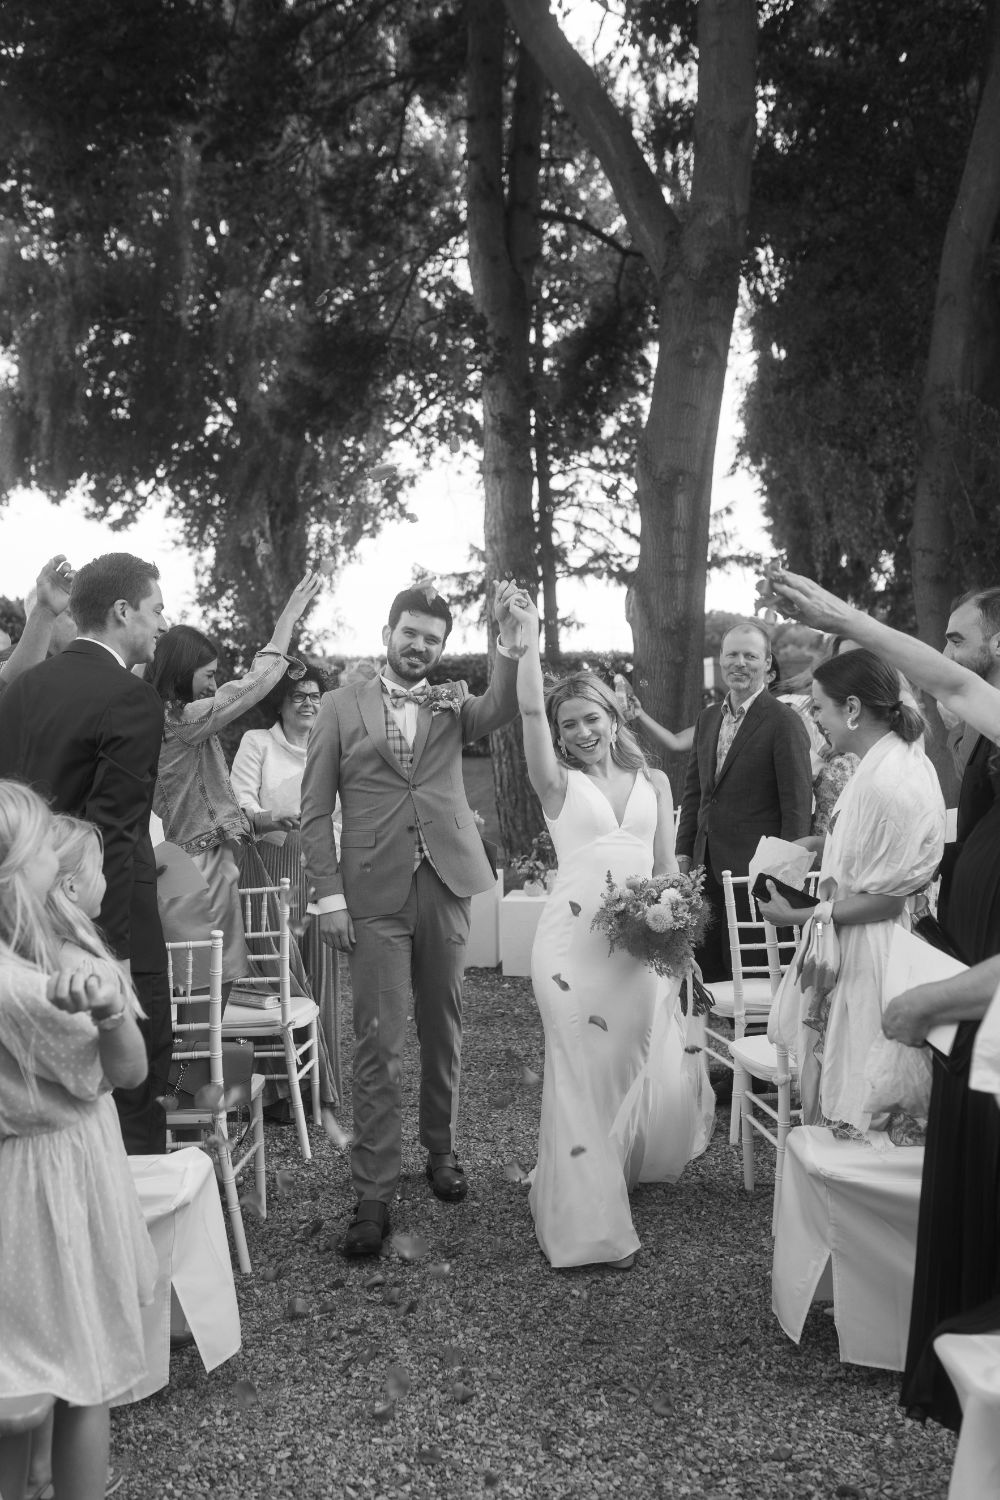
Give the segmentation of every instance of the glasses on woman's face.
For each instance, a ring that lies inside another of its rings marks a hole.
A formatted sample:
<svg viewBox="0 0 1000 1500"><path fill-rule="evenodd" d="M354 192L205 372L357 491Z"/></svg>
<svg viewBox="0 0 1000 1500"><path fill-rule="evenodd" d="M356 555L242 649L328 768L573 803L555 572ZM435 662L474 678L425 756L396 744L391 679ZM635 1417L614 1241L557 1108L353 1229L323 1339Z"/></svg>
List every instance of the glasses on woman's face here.
<svg viewBox="0 0 1000 1500"><path fill-rule="evenodd" d="M318 708L321 696L319 693L301 692L296 692L291 695L291 703L296 707L300 708L307 705L311 705Z"/></svg>

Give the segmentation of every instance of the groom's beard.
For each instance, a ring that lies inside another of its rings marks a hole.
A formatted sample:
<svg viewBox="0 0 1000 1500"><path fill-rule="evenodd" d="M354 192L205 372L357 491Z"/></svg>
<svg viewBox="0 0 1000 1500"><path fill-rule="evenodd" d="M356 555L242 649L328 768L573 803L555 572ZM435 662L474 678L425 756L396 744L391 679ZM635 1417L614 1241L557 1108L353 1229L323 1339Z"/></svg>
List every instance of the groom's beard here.
<svg viewBox="0 0 1000 1500"><path fill-rule="evenodd" d="M433 663L430 657L423 654L418 655L414 654L401 653L390 645L387 649L387 665L400 677L416 683L425 675L428 669Z"/></svg>

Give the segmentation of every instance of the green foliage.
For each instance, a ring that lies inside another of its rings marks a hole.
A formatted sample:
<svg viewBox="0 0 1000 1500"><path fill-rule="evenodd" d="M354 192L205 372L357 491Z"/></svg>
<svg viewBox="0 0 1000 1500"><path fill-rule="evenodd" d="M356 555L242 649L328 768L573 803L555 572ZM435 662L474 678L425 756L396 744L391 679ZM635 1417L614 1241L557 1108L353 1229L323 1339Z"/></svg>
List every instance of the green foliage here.
<svg viewBox="0 0 1000 1500"><path fill-rule="evenodd" d="M25 621L24 602L10 599L6 596L0 596L0 628L10 636L12 643L16 643L22 633Z"/></svg>
<svg viewBox="0 0 1000 1500"><path fill-rule="evenodd" d="M769 8L762 21L759 56L766 120L756 160L751 233L755 249L747 270L757 371L744 408L743 456L762 481L766 513L791 565L868 607L878 596L899 624L910 623L908 534L916 479L917 417L932 322L939 256L969 141L982 56L985 7L977 0L919 0L905 7L872 5L865 0L808 0ZM992 551L995 526L962 556L969 581L1000 563ZM996 475L997 459L994 434L985 471ZM989 535L988 558L980 544Z"/></svg>

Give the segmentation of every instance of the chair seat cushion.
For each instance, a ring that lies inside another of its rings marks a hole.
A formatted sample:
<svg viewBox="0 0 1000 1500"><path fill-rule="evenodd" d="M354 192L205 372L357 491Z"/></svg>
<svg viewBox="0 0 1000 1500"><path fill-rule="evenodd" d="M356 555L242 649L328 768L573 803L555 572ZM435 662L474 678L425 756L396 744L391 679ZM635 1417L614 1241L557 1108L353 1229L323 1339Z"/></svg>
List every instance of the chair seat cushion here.
<svg viewBox="0 0 1000 1500"><path fill-rule="evenodd" d="M281 1009L261 1009L254 1007L245 1007L235 1003L227 1006L223 1018L223 1034L246 1036L275 1034L281 1031ZM290 1004L293 1028L311 1024L318 1017L319 1011L315 1002L307 997L292 997Z"/></svg>
<svg viewBox="0 0 1000 1500"><path fill-rule="evenodd" d="M745 979L743 983L743 997L745 1013L749 1015L765 1015L770 1011L772 1002L772 993L769 979L765 977ZM732 1018L735 1010L733 981L722 981L706 985L715 1002L713 1015Z"/></svg>
<svg viewBox="0 0 1000 1500"><path fill-rule="evenodd" d="M778 1056L776 1047L764 1036L754 1036L734 1040L730 1046L731 1054L738 1066L755 1078L775 1082L778 1071ZM798 1071L795 1059L788 1054L788 1067L790 1075L794 1078Z"/></svg>

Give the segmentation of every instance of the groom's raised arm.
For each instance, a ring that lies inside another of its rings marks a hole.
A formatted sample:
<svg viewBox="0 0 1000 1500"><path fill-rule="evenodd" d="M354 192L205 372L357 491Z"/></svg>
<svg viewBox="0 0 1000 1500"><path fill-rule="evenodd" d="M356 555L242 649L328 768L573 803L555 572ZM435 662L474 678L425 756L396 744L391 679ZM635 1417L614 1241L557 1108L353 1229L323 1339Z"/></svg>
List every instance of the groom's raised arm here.
<svg viewBox="0 0 1000 1500"><path fill-rule="evenodd" d="M463 702L461 711L463 738L466 743L471 743L512 721L517 716L517 662L497 653L493 671L486 693L479 697L469 697Z"/></svg>
<svg viewBox="0 0 1000 1500"><path fill-rule="evenodd" d="M331 695L325 695L309 738L302 784L300 833L306 860L307 873L314 900L343 895L343 882L333 831L332 816L338 795L341 749L340 720Z"/></svg>

